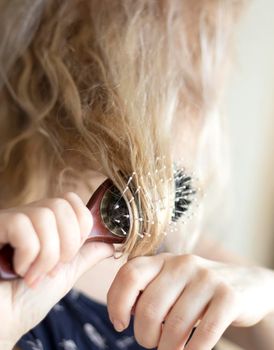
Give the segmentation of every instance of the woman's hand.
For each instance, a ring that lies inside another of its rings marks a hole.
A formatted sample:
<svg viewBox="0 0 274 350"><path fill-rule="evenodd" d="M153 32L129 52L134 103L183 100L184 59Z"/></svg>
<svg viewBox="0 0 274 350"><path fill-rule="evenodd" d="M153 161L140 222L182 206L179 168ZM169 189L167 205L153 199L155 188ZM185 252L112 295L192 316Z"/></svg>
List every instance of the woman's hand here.
<svg viewBox="0 0 274 350"><path fill-rule="evenodd" d="M113 246L108 244L91 242L83 245L93 225L92 216L80 198L74 193L67 193L61 198L46 199L24 206L0 211L0 245L9 244L14 247L14 269L22 278L12 281L0 281L0 344L14 344L22 335L42 320L55 303L59 301L73 286L77 279L89 268L101 260L113 254Z"/></svg>
<svg viewBox="0 0 274 350"><path fill-rule="evenodd" d="M249 266L243 267L225 264L208 260L192 255L186 255L176 256L164 253L151 257L137 257L126 263L119 271L114 280L108 293L108 307L110 319L119 332L128 326L133 308L135 313L134 330L136 339L143 347L152 348L156 347L160 350L183 349L194 327L197 327L185 350L209 350L213 348L229 325L247 327L255 324L261 320L269 313L274 311L274 273L266 269Z"/></svg>

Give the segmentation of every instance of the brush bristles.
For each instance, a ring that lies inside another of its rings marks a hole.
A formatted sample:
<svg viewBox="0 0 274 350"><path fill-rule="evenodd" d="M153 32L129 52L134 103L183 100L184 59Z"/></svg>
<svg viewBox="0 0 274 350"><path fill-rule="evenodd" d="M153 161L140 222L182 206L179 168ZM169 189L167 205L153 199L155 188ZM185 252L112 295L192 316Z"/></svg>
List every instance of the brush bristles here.
<svg viewBox="0 0 274 350"><path fill-rule="evenodd" d="M197 201L196 197L198 189L194 188L193 177L187 174L184 168L180 168L174 167L172 176L166 176L167 167L165 164L165 158L158 157L156 160L157 167L153 174L149 172L144 176L138 177L138 173L134 172L128 177L125 188L121 192L121 198L124 197L130 206L134 206L136 215L131 218L137 231L137 240L151 240L154 235L159 236L166 236L168 232L172 233L178 231L177 224L179 220L183 223L193 215L190 210L193 203ZM166 215L168 213L167 226L162 226L161 217ZM162 193L162 189L168 189L167 192ZM131 232L129 232L127 241L129 240ZM126 218L130 217L127 213Z"/></svg>

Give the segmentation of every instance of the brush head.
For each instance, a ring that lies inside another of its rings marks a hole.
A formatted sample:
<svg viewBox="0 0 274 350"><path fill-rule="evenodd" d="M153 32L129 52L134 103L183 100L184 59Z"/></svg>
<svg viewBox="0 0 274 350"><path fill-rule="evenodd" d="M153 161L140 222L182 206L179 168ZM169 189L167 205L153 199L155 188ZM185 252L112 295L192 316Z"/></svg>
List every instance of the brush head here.
<svg viewBox="0 0 274 350"><path fill-rule="evenodd" d="M87 241L99 241L107 243L116 243L120 244L125 243L132 230L133 224L138 224L139 238L150 237L150 232L143 232L143 225L144 219L141 207L139 201L139 195L142 190L139 185L135 186L133 180L136 175L134 172L128 179L126 188L122 191L117 188L109 178L103 182L93 194L87 205L93 217L93 227ZM174 181L175 191L175 197L173 206L172 221L176 222L188 211L190 206L197 191L192 187L192 178L185 173L183 169L174 171L174 179L170 179ZM11 280L20 277L15 272L13 268L13 261L14 249L9 245L5 245L0 251L0 280ZM133 208L137 209L133 213ZM153 225L152 221L149 225Z"/></svg>
<svg viewBox="0 0 274 350"><path fill-rule="evenodd" d="M93 217L93 227L88 237L88 241L99 241L107 243L122 243L126 240L127 236L131 230L131 220L132 216L130 207L126 199L112 182L109 178L99 186L92 196L87 204L87 207L90 211Z"/></svg>
<svg viewBox="0 0 274 350"><path fill-rule="evenodd" d="M140 186L135 184L136 174L135 172L131 176L127 177L127 182L126 186L123 190L119 190L109 178L95 191L87 205L93 215L94 223L92 230L89 236L89 240L106 242L107 243L124 243L132 231L133 223L134 219L138 224L138 234L141 239L146 236L150 237L149 232L143 233L143 227L144 219L142 209L140 205L140 194L142 190ZM174 171L173 181L175 186L174 190L175 194L174 201L172 205L172 214L171 221L175 223L188 212L190 206L197 191L193 187L192 182L192 178L185 173L183 169L179 169ZM136 215L133 215L132 208L133 203L137 209ZM149 194L143 192L145 196ZM152 220L149 225L153 225ZM161 210L166 209L162 207Z"/></svg>
<svg viewBox="0 0 274 350"><path fill-rule="evenodd" d="M131 212L130 206L128 202L121 194L117 187L113 185L107 190L102 198L100 208L100 212L102 220L104 224L113 235L120 237L125 238L130 231L131 227L131 219L130 221L131 216L130 212Z"/></svg>

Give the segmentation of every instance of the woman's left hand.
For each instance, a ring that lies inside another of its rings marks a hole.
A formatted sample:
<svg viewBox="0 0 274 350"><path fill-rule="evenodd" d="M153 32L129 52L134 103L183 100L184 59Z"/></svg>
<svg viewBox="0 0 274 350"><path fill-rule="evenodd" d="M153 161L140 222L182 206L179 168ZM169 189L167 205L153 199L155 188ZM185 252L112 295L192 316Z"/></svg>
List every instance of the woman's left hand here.
<svg viewBox="0 0 274 350"><path fill-rule="evenodd" d="M213 348L229 325L247 327L254 325L274 310L274 273L270 270L252 266L236 266L208 260L194 255L175 255L164 253L155 256L135 258L129 261L120 269L113 282L108 293L108 309L110 318L117 330L121 331L128 327L131 314L134 308L134 329L135 337L139 344L147 348L152 348L156 347L160 350L183 349L194 327L197 327L185 350L209 350Z"/></svg>

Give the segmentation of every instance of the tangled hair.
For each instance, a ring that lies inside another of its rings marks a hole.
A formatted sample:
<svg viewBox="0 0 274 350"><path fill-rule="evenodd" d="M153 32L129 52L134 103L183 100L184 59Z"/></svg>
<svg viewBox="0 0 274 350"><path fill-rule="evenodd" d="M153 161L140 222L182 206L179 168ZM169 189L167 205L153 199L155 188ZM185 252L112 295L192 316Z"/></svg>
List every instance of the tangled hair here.
<svg viewBox="0 0 274 350"><path fill-rule="evenodd" d="M176 155L172 150L173 135L178 124L188 125L193 132L187 133L182 129L179 134L180 145L186 145L198 140L199 130L205 125L207 113L215 107L231 35L231 29L237 15L241 0L205 0L201 1L185 0L65 0L0 0L0 183L1 191L0 206L4 208L59 194L68 183L86 180L89 171L95 169L111 179L120 188L124 188L127 180L126 176L135 172L138 184L144 190L139 194L143 213L148 223L154 216L155 225L143 229L151 231L151 237L138 240L137 227L133 231L123 249L133 255L151 253L160 242L170 216L169 204L164 210L155 210L151 213L151 203L157 203L160 197L172 202L174 194L172 183L165 180L172 176L172 167ZM146 174L155 174L159 159L165 159L161 179ZM176 147L178 155L189 152L187 147Z"/></svg>

